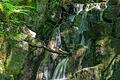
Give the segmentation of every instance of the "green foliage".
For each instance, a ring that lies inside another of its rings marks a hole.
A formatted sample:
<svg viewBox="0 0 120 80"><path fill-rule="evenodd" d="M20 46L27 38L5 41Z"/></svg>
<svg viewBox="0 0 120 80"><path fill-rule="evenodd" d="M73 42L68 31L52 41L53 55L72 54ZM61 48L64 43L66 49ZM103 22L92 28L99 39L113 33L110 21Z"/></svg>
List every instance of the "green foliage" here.
<svg viewBox="0 0 120 80"><path fill-rule="evenodd" d="M8 0L6 1L0 2L0 35L4 35L5 41L11 43L9 45L9 47L7 42L7 52L10 52L5 54L9 56L6 57L7 61L7 64L5 68L6 68L6 73L9 73L10 75L14 75L14 77L18 74L19 74L22 67L22 65L24 61L25 56L27 52L26 52L23 50L21 50L20 45L22 43L17 43L17 41L21 41L23 40L22 37L21 27L24 25L21 23L25 22L24 17L28 16L28 14L29 16L32 9L33 11L33 7L25 5L20 5L18 0L15 0L18 2L14 3L16 2L12 0ZM0 76L0 80L2 79L3 80L15 80L13 79L12 78L12 77L1 74Z"/></svg>
<svg viewBox="0 0 120 80"><path fill-rule="evenodd" d="M17 48L12 48L11 53L8 59L7 58L7 62L6 69L7 73L14 74L15 75L19 74L22 67L22 65L26 56L26 53L23 49L21 52L21 48L15 47Z"/></svg>
<svg viewBox="0 0 120 80"><path fill-rule="evenodd" d="M120 65L120 55L118 55L115 59L113 64L112 67L113 72L112 76L112 80L115 80L120 79L120 67L119 69Z"/></svg>
<svg viewBox="0 0 120 80"><path fill-rule="evenodd" d="M0 72L0 80L14 80L13 75L1 74Z"/></svg>
<svg viewBox="0 0 120 80"><path fill-rule="evenodd" d="M12 4L15 2L13 0L13 2L8 0L6 1L0 2L0 18L1 16L0 21L0 34L4 34L8 38L13 40L14 38L14 40L19 39L20 40L21 32L20 30L21 28L20 29L21 25L22 25L26 22L24 17L28 16L28 14L29 16L32 9L33 11L33 7L25 5ZM19 34L19 38L18 37Z"/></svg>
<svg viewBox="0 0 120 80"><path fill-rule="evenodd" d="M20 6L14 5L10 3L6 2L1 2L0 4L0 8L3 14L4 14L3 18L4 16L7 20L8 19L12 16L13 17L12 15L17 14L22 14L26 15L31 11L27 9L31 8L33 7L27 6Z"/></svg>
<svg viewBox="0 0 120 80"><path fill-rule="evenodd" d="M88 11L81 11L83 12L77 15L72 15L66 12L70 9L67 9L67 5L68 5L75 2L79 3L83 3L86 4L84 7L88 4L92 1L96 2L99 1L103 1L101 0L2 0L0 3L0 37L4 35L5 40L7 45L6 49L8 53L6 58L7 64L5 64L6 72L6 73L14 75L15 78L21 71L22 66L24 62L25 58L30 59L32 64L29 64L33 66L27 66L27 68L31 69L31 67L36 69L32 72L36 72L37 68L36 65L38 66L40 65L36 63L40 63L41 67L45 64L50 56L48 51L43 52L42 59L38 60L41 56L40 54L42 50L36 49L32 47L31 48L31 52L27 55L30 57L26 57L26 56L28 52L25 51L20 47L23 46L22 43L24 41L23 36L28 33L26 30L23 30L23 27L26 27L30 29L35 31L37 35L37 38L41 41L47 46L50 46L48 45L51 39L57 41L57 37L59 36L61 41L60 46L60 50L64 50L68 53L74 53L69 55L69 57L73 57L71 61L72 65L70 66L69 70L72 74L80 68L95 66L100 64L103 66L99 69L107 68L109 64L113 58L116 53L119 54L120 50L120 45L119 47L120 40L115 38L110 40L109 36L111 36L112 32L113 31L111 26L110 24L103 21L100 22L101 16L100 17L101 11L97 9L95 9ZM111 71L106 71L106 73L101 76L105 77L114 70L113 77L117 77L119 78L117 74L120 70L118 69L119 65L119 59L114 60L116 64L113 66L110 65L109 70ZM78 79L80 78L83 80L86 78L89 79L93 79L94 75L92 74L96 71L88 71L84 70L86 71L81 72L82 75L79 76ZM111 13L111 7L109 11L105 10L103 17L107 19L114 17L115 18L119 16L119 15L115 17L113 14L114 10ZM6 78L6 77L11 78L14 76L7 76L3 74L0 74L0 80L11 80ZM52 46L56 48L58 43L53 42ZM55 60L57 60L62 59L63 55L59 55L61 56ZM104 14L107 12L106 11L112 15L112 17L107 17L111 15ZM120 23L115 23L111 25L115 25L119 28L118 24ZM119 34L119 30L120 29L116 28L115 32L116 30ZM116 9L115 7L115 12L118 11L117 7ZM92 70L90 68L86 68L84 69L88 69ZM72 71L71 66L74 68ZM55 30L59 28L59 31ZM36 42L35 45L39 45ZM57 9L60 7L62 9ZM62 17L60 20L60 16ZM31 41L35 41L33 40L31 39ZM56 65L56 61L52 61L55 62ZM26 75L25 73L23 76Z"/></svg>

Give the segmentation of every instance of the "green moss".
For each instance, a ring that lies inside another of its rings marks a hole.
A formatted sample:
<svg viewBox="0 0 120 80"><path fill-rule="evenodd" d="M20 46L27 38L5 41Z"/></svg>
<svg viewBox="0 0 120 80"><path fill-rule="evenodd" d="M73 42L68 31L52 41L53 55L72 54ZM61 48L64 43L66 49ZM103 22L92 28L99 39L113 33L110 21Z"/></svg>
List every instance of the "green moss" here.
<svg viewBox="0 0 120 80"><path fill-rule="evenodd" d="M24 60L26 56L25 50L24 52L22 49L18 48L13 48L11 51L11 53L8 59L7 60L6 70L8 73L16 75L19 74L20 71L22 67Z"/></svg>
<svg viewBox="0 0 120 80"><path fill-rule="evenodd" d="M120 54L120 39L114 38L112 38L111 41L111 47L114 48L115 52L118 54Z"/></svg>
<svg viewBox="0 0 120 80"><path fill-rule="evenodd" d="M0 80L14 80L13 75L4 74L0 74Z"/></svg>
<svg viewBox="0 0 120 80"><path fill-rule="evenodd" d="M112 67L113 72L112 76L112 80L116 80L120 79L120 55L118 55L114 61L114 63Z"/></svg>

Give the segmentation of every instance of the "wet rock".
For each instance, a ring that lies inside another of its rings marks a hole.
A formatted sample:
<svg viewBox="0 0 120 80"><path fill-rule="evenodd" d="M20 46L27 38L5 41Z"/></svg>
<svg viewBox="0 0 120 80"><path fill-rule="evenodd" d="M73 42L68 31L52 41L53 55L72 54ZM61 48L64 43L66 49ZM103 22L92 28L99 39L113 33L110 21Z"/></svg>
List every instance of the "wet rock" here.
<svg viewBox="0 0 120 80"><path fill-rule="evenodd" d="M43 72L37 72L36 80L43 80Z"/></svg>
<svg viewBox="0 0 120 80"><path fill-rule="evenodd" d="M68 66L68 69L67 69L69 73L72 72L73 73L79 69L83 68L82 67L82 65L81 64L84 57L84 56L86 49L87 48L81 47L80 49L79 47L77 51L76 49L76 53L73 53L71 58L70 56L70 58L68 64L67 68Z"/></svg>
<svg viewBox="0 0 120 80"><path fill-rule="evenodd" d="M94 67L83 68L83 69L77 71L74 75L74 79L72 80L76 79L74 80L99 80L100 76L100 75L99 71L98 66L94 66Z"/></svg>

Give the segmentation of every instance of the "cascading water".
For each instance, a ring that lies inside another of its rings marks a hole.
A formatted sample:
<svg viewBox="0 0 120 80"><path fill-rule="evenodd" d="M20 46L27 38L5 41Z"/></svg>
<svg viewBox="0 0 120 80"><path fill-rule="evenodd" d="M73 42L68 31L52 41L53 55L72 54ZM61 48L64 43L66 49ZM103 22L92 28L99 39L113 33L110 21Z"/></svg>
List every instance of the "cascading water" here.
<svg viewBox="0 0 120 80"><path fill-rule="evenodd" d="M44 74L43 79L45 80L49 80L49 78L48 67L45 66L44 72L43 76Z"/></svg>
<svg viewBox="0 0 120 80"><path fill-rule="evenodd" d="M53 74L51 78L51 80L66 80L66 71L67 63L69 59L70 58L65 58L61 60L58 64L54 70ZM52 49L56 51L58 51L58 50L61 46L61 39L60 30L60 26L56 28L53 35L53 44L50 45L53 47L49 47ZM44 74L45 80L50 80L49 75L49 71L47 67L44 69ZM56 54L52 53L53 57L51 57L55 60L56 58L58 57L54 57ZM55 58L55 59L54 59L54 58Z"/></svg>
<svg viewBox="0 0 120 80"><path fill-rule="evenodd" d="M82 34L81 45L84 45L85 44L85 38L83 33L84 31L88 31L89 29L88 27L89 26L89 22L87 21L87 16L89 11L93 9L93 8L96 9L100 11L100 21L103 21L102 16L103 15L103 12L104 10L107 6L106 6L106 3L89 3L89 4L86 4L86 6L84 10L83 9L80 9L80 10L79 9L77 13L82 13L81 21L80 21L80 26L78 27L79 29L78 30L80 34ZM82 8L83 8L83 5ZM81 5L81 4L80 4ZM81 6L80 6L81 7ZM78 15L78 14L77 15Z"/></svg>
<svg viewBox="0 0 120 80"><path fill-rule="evenodd" d="M80 24L81 25L77 26L76 30L79 32L77 33L81 35L81 40L80 44L84 46L85 48L85 52L87 49L89 53L89 51L90 45L88 45L92 42L88 39L87 41L86 39L86 35L85 37L84 32L89 30L89 26L88 28L89 24L88 26L89 22L87 20L88 11L93 10L91 9L95 8L102 11L104 10L101 10L100 5L99 3L94 3L96 4L90 3L92 4L87 4L85 8L83 9L84 4L83 4L78 5L77 3L76 7L77 7L76 15L71 15L69 16L69 20L72 22L74 22L75 17L77 17L77 15L82 14L80 22ZM67 62L69 61L69 58L65 58L61 60L56 67L50 80L67 80L66 73ZM61 40L60 29L58 28L60 28L59 26L56 30L55 36L55 40L56 44L55 47L58 47L58 49L61 44ZM46 69L45 73L46 71L46 79L47 77L48 72ZM100 20L102 20L101 18ZM46 80L48 80L47 78ZM102 17L102 14L101 15Z"/></svg>
<svg viewBox="0 0 120 80"><path fill-rule="evenodd" d="M67 63L69 59L70 58L64 58L63 60L59 62L59 63L55 69L55 71L54 72L51 80L66 80L67 79L66 76L66 69Z"/></svg>

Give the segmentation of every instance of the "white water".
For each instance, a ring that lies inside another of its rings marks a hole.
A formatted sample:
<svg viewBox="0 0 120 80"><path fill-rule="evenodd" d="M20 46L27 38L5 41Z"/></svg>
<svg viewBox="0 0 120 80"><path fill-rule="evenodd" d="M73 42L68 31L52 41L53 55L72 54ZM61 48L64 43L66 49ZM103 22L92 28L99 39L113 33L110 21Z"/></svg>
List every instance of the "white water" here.
<svg viewBox="0 0 120 80"><path fill-rule="evenodd" d="M87 17L87 12L85 11L82 15L81 21L79 22L81 22L79 28L79 33L83 33L83 32L88 30L88 23L86 19Z"/></svg>
<svg viewBox="0 0 120 80"><path fill-rule="evenodd" d="M85 45L86 41L85 43L85 37L83 33L83 32L88 30L88 23L86 17L87 19L87 15L88 11L92 10L94 8L100 10L101 12L104 10L102 9L101 8L101 4L99 3L91 3L86 5L85 9L83 9L84 4L77 4L76 6L77 10L76 11L76 15L70 15L69 18L71 22L73 22L75 17L77 17L75 16L80 14L78 13L82 13L82 17L80 23L81 21L80 26L75 27L76 29L77 30L78 30L81 35L82 33L81 45ZM61 61L59 63L56 68L54 72L51 80L67 80L66 75L66 69L67 63L69 59L67 58L66 58ZM88 40L88 44L87 47L89 47L90 42ZM102 12L100 15L101 15L101 19L100 19L102 22ZM56 41L59 41L60 37L58 35L58 40Z"/></svg>
<svg viewBox="0 0 120 80"><path fill-rule="evenodd" d="M69 59L67 58L65 58L61 61L60 61L56 68L54 72L51 80L66 80L66 75L65 72L66 74L66 69L67 63Z"/></svg>
<svg viewBox="0 0 120 80"><path fill-rule="evenodd" d="M44 72L44 76L45 80L49 80L49 76L48 67L45 67Z"/></svg>

